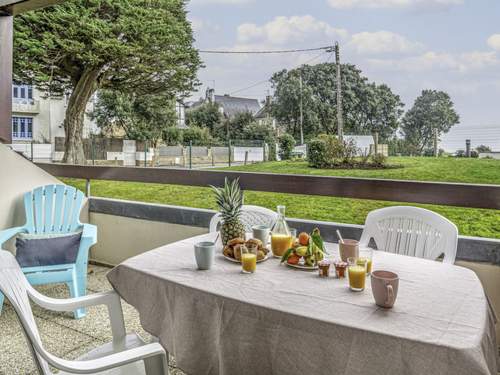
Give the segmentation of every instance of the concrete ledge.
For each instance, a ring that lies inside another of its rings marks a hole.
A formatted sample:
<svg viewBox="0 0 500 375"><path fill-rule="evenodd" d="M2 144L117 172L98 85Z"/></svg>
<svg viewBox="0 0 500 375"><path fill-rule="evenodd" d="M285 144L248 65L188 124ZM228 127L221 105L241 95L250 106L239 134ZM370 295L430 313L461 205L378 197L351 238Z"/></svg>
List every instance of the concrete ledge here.
<svg viewBox="0 0 500 375"><path fill-rule="evenodd" d="M208 228L211 217L216 213L212 210L197 209L185 207L147 203L132 201L102 198L97 198L91 197L89 207L90 212L148 220L198 227Z"/></svg>
<svg viewBox="0 0 500 375"><path fill-rule="evenodd" d="M130 201L91 197L89 207L90 212L161 222L184 225L202 228L208 228L209 222L215 211L211 210ZM476 237L459 236L457 255L457 260L461 260L473 262L487 262L500 266L500 240ZM359 239L364 226L359 225L299 219L289 218L288 222L291 227L296 228L298 232L304 231L309 232L318 227L326 241L337 242L335 232L338 228L345 238Z"/></svg>

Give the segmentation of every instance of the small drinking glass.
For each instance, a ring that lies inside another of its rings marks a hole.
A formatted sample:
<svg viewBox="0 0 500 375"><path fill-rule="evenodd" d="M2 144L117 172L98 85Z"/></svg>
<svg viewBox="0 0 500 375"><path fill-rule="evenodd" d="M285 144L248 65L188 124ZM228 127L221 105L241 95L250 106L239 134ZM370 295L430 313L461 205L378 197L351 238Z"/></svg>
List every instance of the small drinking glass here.
<svg viewBox="0 0 500 375"><path fill-rule="evenodd" d="M243 245L240 247L241 251L241 257L242 273L248 274L253 273L256 271L257 256L258 246L247 246Z"/></svg>
<svg viewBox="0 0 500 375"><path fill-rule="evenodd" d="M362 262L362 260L366 260L366 272L367 276L371 274L372 270L373 260L373 249L369 248L361 248L359 251L359 255L358 262Z"/></svg>
<svg viewBox="0 0 500 375"><path fill-rule="evenodd" d="M295 228L289 228L291 237L292 237L292 241L296 241L295 240L297 237L297 229Z"/></svg>
<svg viewBox="0 0 500 375"><path fill-rule="evenodd" d="M352 291L359 292L364 290L366 282L367 260L361 258L349 257L348 260L348 272L349 286Z"/></svg>

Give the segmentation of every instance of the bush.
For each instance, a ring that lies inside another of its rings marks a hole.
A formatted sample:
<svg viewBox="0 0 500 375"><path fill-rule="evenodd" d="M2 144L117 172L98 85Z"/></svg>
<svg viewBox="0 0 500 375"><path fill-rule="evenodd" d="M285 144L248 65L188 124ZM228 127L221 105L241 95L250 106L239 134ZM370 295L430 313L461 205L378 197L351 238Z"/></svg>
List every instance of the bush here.
<svg viewBox="0 0 500 375"><path fill-rule="evenodd" d="M317 168L355 168L353 167L363 168L372 167L381 168L386 166L387 159L383 154L371 155L367 153L362 154L361 158L356 159L360 151L353 140L347 141L339 141L336 136L323 134L308 142L308 158L309 166Z"/></svg>
<svg viewBox="0 0 500 375"><path fill-rule="evenodd" d="M282 161L283 160L288 160L292 158L293 149L294 149L296 143L294 137L289 134L283 134L278 138L279 148L279 155Z"/></svg>
<svg viewBox="0 0 500 375"><path fill-rule="evenodd" d="M465 157L465 151L461 149L459 150L457 150L455 154L456 157Z"/></svg>
<svg viewBox="0 0 500 375"><path fill-rule="evenodd" d="M339 141L335 136L331 135L322 134L308 143L308 158L310 166L320 168L330 168L342 165L351 165L355 163L355 158L358 153L358 149L354 141L352 140L345 142Z"/></svg>
<svg viewBox="0 0 500 375"><path fill-rule="evenodd" d="M471 150L470 155L470 157L474 158L478 158L479 157L479 153L475 150Z"/></svg>
<svg viewBox="0 0 500 375"><path fill-rule="evenodd" d="M326 158L327 149L326 142L321 139L317 138L310 141L307 145L307 154L308 158L309 166L317 168L327 168L328 164Z"/></svg>
<svg viewBox="0 0 500 375"><path fill-rule="evenodd" d="M172 126L167 128L166 128L163 133L163 139L167 146L173 146L177 145L182 144L183 140L183 135L182 130L176 127L177 126Z"/></svg>
<svg viewBox="0 0 500 375"><path fill-rule="evenodd" d="M489 146L483 145L479 145L481 146L476 147L476 151L479 153L491 152L491 148Z"/></svg>
<svg viewBox="0 0 500 375"><path fill-rule="evenodd" d="M209 128L202 128L193 126L183 130L182 134L184 143L189 144L191 141L193 146L207 146L212 144L213 140L208 129Z"/></svg>
<svg viewBox="0 0 500 375"><path fill-rule="evenodd" d="M383 167L386 165L387 161L387 157L384 155L380 153L379 153L371 155L371 159L372 165L376 167Z"/></svg>

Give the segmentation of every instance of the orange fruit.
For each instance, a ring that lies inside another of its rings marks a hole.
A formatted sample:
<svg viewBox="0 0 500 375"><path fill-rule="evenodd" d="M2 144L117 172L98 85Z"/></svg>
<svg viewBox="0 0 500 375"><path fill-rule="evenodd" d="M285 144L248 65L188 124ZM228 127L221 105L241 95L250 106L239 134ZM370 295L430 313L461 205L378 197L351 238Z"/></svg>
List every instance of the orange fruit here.
<svg viewBox="0 0 500 375"><path fill-rule="evenodd" d="M295 254L293 254L289 256L287 260L287 263L295 265L299 263L300 257Z"/></svg>
<svg viewBox="0 0 500 375"><path fill-rule="evenodd" d="M307 233L303 232L301 232L298 237L298 238L300 245L305 246L307 246L309 243L309 235Z"/></svg>

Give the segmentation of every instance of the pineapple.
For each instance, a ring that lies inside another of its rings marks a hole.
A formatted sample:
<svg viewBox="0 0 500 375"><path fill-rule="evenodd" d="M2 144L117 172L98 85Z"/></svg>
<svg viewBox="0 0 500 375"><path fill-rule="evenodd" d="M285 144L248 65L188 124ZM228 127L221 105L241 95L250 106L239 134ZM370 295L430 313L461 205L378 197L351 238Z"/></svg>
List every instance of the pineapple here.
<svg viewBox="0 0 500 375"><path fill-rule="evenodd" d="M240 188L238 179L230 181L226 177L224 187L220 188L211 186L216 196L216 202L222 217L222 224L220 228L220 232L223 245L227 245L228 241L237 238L245 239L245 228L240 219L243 202L243 193Z"/></svg>

